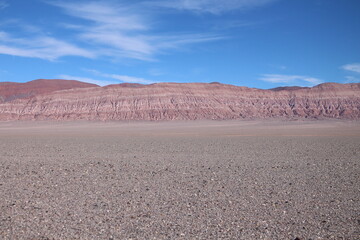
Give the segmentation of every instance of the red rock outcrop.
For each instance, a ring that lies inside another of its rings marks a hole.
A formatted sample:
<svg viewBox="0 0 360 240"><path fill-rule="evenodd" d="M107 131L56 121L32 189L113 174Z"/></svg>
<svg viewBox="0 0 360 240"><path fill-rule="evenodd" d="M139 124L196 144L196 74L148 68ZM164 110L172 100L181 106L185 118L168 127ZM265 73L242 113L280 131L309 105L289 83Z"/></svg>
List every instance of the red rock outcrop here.
<svg viewBox="0 0 360 240"><path fill-rule="evenodd" d="M6 102L21 98L28 98L39 94L50 93L56 91L70 89L80 88L99 87L97 85L73 80L45 79L39 79L28 82L24 83L8 82L0 82L0 102Z"/></svg>
<svg viewBox="0 0 360 240"><path fill-rule="evenodd" d="M216 83L159 83L150 85L132 84L122 84L99 87L81 88L51 92L37 95L23 99L17 99L0 104L0 120L180 120L213 119L223 120L228 119L279 118L325 118L360 119L360 83L346 84L326 83L310 88L297 88L269 90L263 90Z"/></svg>

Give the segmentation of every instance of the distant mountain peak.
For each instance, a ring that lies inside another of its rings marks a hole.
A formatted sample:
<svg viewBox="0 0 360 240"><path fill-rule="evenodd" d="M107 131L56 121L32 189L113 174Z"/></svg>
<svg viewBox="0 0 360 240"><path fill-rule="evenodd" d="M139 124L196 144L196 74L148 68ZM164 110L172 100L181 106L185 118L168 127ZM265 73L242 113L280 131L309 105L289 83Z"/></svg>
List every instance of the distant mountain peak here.
<svg viewBox="0 0 360 240"><path fill-rule="evenodd" d="M99 87L98 85L82 82L74 80L50 79L37 79L24 83L8 82L4 82L0 83L0 97L1 95L0 102L2 98L5 102L23 98L27 98L41 94L44 94L62 90L67 90L71 89L84 88Z"/></svg>

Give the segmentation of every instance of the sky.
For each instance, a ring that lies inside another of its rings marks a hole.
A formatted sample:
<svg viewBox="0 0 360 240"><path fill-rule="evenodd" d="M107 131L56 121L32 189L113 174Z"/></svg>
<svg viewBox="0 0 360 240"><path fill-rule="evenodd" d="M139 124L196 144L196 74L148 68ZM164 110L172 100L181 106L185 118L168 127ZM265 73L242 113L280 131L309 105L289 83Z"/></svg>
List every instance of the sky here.
<svg viewBox="0 0 360 240"><path fill-rule="evenodd" d="M101 86L125 82L148 84L162 82L214 82L266 89L281 86L313 86L325 82L360 83L360 0L146 0L105 0L99 1L69 0L0 0L0 81L25 82L36 79L59 79L78 80L97 84Z"/></svg>

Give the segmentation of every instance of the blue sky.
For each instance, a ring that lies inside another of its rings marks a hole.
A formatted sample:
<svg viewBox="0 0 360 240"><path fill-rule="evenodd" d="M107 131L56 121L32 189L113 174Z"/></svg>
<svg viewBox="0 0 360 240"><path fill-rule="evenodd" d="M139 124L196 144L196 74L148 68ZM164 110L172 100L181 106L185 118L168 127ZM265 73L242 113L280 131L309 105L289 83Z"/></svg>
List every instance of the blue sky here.
<svg viewBox="0 0 360 240"><path fill-rule="evenodd" d="M24 82L41 78L52 78L73 79L103 85L126 82L148 83L163 82L218 82L243 86L262 88L271 88L279 86L313 86L323 82L337 82L341 83L360 82L360 0L159 0L110 0L94 1L74 0L70 1L42 0L0 0L0 81Z"/></svg>

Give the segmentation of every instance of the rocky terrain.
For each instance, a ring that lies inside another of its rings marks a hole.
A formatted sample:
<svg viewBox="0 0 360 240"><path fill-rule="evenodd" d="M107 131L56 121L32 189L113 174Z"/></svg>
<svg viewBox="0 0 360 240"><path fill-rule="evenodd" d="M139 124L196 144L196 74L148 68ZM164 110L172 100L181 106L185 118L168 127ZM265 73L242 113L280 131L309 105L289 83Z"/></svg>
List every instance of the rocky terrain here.
<svg viewBox="0 0 360 240"><path fill-rule="evenodd" d="M331 83L325 83L311 88L285 87L265 90L214 83L160 83L148 85L134 84L120 84L101 87L91 84L65 80L37 80L27 83L0 83L0 120L127 120L185 120L208 119L224 120L229 119L248 119L281 118L291 119L308 118L322 119L327 118L350 119L360 119L360 83L345 84Z"/></svg>
<svg viewBox="0 0 360 240"><path fill-rule="evenodd" d="M353 121L230 121L106 122L0 122L0 240L24 239L28 240L127 239L192 239L207 240L211 239L290 240L358 240L360 235L359 221L360 215L359 167L360 151L360 123Z"/></svg>

